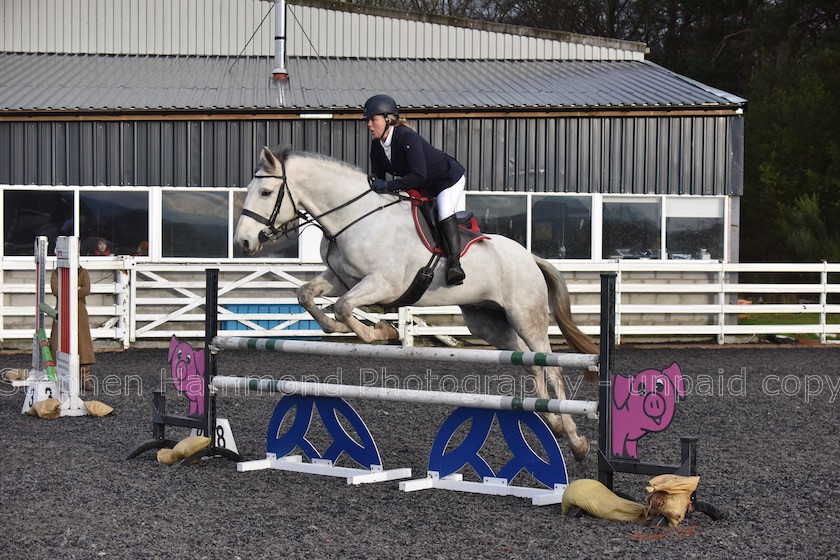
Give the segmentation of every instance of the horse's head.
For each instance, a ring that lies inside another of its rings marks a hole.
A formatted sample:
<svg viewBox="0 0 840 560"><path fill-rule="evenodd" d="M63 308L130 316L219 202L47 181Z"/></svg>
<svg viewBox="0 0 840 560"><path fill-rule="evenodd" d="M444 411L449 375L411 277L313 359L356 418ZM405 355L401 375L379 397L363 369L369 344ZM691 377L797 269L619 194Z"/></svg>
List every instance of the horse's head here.
<svg viewBox="0 0 840 560"><path fill-rule="evenodd" d="M298 210L288 188L283 160L285 155L278 156L264 146L259 164L249 185L241 216L237 224L234 240L245 255L252 255L257 253L265 242L279 235L282 227L298 217Z"/></svg>

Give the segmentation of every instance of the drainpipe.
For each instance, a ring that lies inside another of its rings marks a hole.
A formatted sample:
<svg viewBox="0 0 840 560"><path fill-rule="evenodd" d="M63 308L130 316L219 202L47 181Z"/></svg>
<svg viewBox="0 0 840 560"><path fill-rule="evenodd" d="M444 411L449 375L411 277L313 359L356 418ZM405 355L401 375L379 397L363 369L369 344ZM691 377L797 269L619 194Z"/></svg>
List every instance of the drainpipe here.
<svg viewBox="0 0 840 560"><path fill-rule="evenodd" d="M286 4L285 0L275 0L275 67L273 70L273 77L275 81L288 79L288 73L285 67L285 18Z"/></svg>

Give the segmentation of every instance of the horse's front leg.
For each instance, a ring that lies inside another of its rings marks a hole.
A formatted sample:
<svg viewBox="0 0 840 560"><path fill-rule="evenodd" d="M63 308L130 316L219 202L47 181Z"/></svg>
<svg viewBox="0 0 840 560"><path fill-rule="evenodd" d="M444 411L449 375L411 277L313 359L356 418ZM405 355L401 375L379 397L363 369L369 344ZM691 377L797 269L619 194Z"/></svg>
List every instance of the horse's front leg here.
<svg viewBox="0 0 840 560"><path fill-rule="evenodd" d="M327 270L311 281L304 284L298 288L297 295L299 303L303 306L320 326L325 333L347 333L351 332L350 328L345 324L330 317L315 303L315 299L322 296L340 296L347 290L330 270Z"/></svg>
<svg viewBox="0 0 840 560"><path fill-rule="evenodd" d="M398 333L396 329L384 320L379 322L374 326L368 326L357 319L353 314L354 309L361 306L391 301L398 297L393 295L393 288L379 274L375 273L365 277L338 299L334 307L336 318L347 326L362 340L368 343L379 340L392 340L398 338Z"/></svg>

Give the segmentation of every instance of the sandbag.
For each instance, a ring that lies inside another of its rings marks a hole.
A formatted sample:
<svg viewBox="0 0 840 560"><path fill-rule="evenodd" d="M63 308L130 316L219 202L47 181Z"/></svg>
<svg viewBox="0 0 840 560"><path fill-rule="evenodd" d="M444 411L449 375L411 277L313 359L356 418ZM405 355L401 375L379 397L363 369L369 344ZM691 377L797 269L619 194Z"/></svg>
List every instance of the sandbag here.
<svg viewBox="0 0 840 560"><path fill-rule="evenodd" d="M668 518L670 526L676 526L683 520L687 512L692 512L691 495L696 489L699 483L700 477L696 476L687 477L671 474L664 474L651 479L646 489L648 493L646 500L645 514L650 516L662 515Z"/></svg>
<svg viewBox="0 0 840 560"><path fill-rule="evenodd" d="M565 516L574 507L579 507L592 516L605 519L621 521L642 521L645 517L645 506L629 500L619 497L599 481L590 479L580 479L572 482L568 485L563 494L562 511Z"/></svg>
<svg viewBox="0 0 840 560"><path fill-rule="evenodd" d="M39 417L45 419L56 419L60 417L61 402L57 399L53 398L49 398L44 400L34 403L27 412L27 414Z"/></svg>
<svg viewBox="0 0 840 560"><path fill-rule="evenodd" d="M174 451L182 455L182 457L188 457L199 451L208 447L210 443L210 438L203 436L190 436L178 442L174 448Z"/></svg>
<svg viewBox="0 0 840 560"><path fill-rule="evenodd" d="M184 458L184 456L173 449L167 448L163 448L158 451L157 456L157 461L163 464L171 465Z"/></svg>
<svg viewBox="0 0 840 560"><path fill-rule="evenodd" d="M202 450L209 446L211 439L204 436L189 436L178 442L173 449L165 448L159 450L157 454L157 461L163 464L171 465Z"/></svg>
<svg viewBox="0 0 840 560"><path fill-rule="evenodd" d="M30 371L26 369L8 369L3 371L2 380L9 382L28 379Z"/></svg>
<svg viewBox="0 0 840 560"><path fill-rule="evenodd" d="M93 416L102 417L107 415L113 412L113 408L99 401L85 401L84 404L87 410L89 415Z"/></svg>

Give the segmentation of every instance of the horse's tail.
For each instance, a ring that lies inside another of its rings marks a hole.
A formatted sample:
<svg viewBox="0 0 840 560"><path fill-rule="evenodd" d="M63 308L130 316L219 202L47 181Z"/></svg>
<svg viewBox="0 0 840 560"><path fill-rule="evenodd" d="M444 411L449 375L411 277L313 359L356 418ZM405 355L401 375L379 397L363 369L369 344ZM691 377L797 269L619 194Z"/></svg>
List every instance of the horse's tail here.
<svg viewBox="0 0 840 560"><path fill-rule="evenodd" d="M547 261L541 258L533 256L545 279L548 289L548 299L551 312L556 322L560 328L567 342L575 352L590 354L599 354L599 348L590 338L579 329L572 319L570 299L566 283L556 268ZM597 381L597 373L586 371L586 381Z"/></svg>

